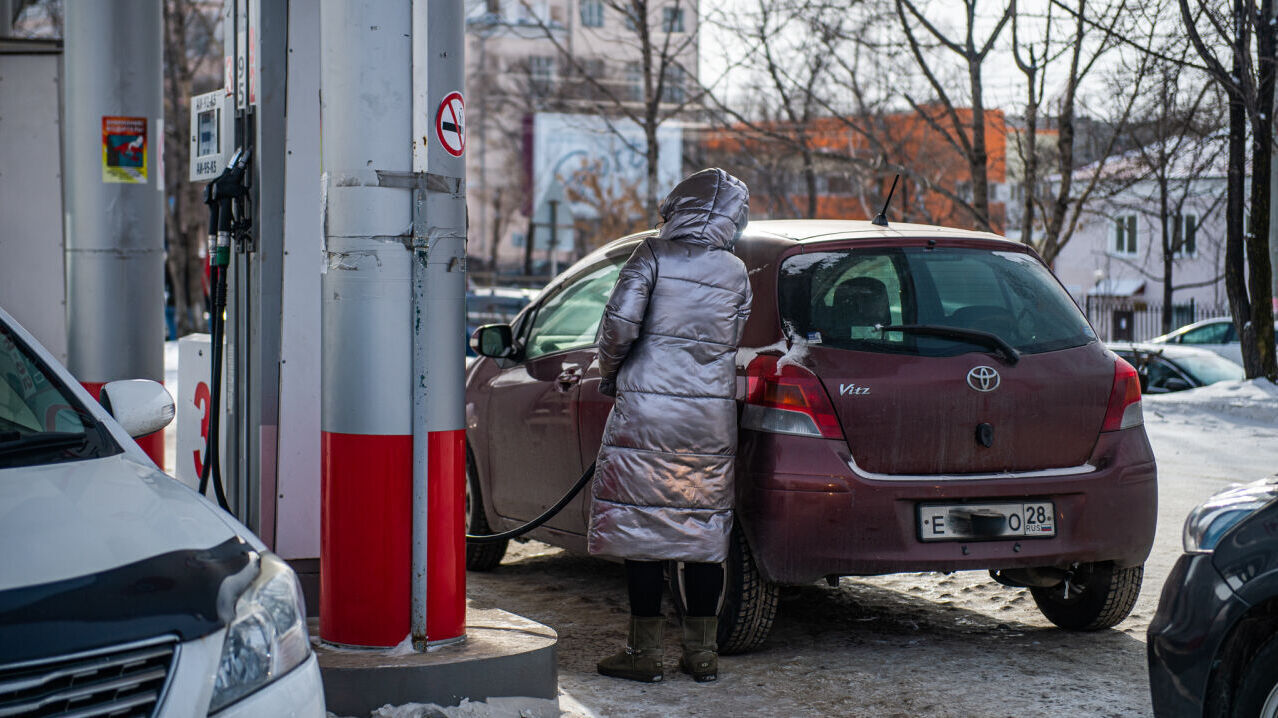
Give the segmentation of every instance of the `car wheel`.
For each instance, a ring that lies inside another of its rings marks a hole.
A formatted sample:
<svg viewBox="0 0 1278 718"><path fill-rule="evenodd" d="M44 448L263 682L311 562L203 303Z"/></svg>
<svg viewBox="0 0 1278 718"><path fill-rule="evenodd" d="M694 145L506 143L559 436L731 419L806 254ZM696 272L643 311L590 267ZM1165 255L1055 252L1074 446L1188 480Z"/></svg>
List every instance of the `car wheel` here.
<svg viewBox="0 0 1278 718"><path fill-rule="evenodd" d="M1267 640L1241 670L1241 676L1236 695L1233 715L1258 716L1262 718L1275 718L1278 714L1278 634Z"/></svg>
<svg viewBox="0 0 1278 718"><path fill-rule="evenodd" d="M1137 600L1143 577L1143 565L1118 569L1112 562L1079 564L1070 571L1069 577L1054 587L1031 587L1031 593L1040 611L1055 625L1069 630L1090 631L1112 627L1127 617Z"/></svg>
<svg viewBox="0 0 1278 718"><path fill-rule="evenodd" d="M758 570L745 537L738 526L732 531L728 558L724 564L724 591L720 603L717 639L720 653L726 655L748 652L760 646L767 638L774 622L778 603L778 586L765 580ZM681 565L673 564L670 571L670 586L677 614L682 617L686 612Z"/></svg>
<svg viewBox="0 0 1278 718"><path fill-rule="evenodd" d="M477 475L473 462L468 455L465 501L465 522L466 534L475 535L483 535L492 533L485 515ZM490 571L499 565L508 547L508 541L478 544L466 543L466 569L474 571Z"/></svg>

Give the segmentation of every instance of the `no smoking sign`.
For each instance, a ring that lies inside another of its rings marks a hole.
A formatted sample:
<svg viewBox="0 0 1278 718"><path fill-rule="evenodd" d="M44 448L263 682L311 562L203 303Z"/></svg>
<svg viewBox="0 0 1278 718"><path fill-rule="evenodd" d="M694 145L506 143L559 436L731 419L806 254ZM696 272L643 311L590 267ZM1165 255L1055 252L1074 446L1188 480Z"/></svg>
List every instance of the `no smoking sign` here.
<svg viewBox="0 0 1278 718"><path fill-rule="evenodd" d="M464 99L460 92L454 91L445 96L441 102L437 111L435 120L436 136L440 144L446 152L455 157L462 157L465 147L465 122Z"/></svg>

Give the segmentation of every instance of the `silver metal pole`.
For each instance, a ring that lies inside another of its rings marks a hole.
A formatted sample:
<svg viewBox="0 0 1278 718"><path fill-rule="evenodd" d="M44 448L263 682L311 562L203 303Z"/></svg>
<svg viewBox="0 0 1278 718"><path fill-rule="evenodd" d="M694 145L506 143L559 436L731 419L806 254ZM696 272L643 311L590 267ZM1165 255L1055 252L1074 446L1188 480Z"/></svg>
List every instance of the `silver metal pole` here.
<svg viewBox="0 0 1278 718"><path fill-rule="evenodd" d="M68 367L78 379L90 386L124 378L163 379L164 299L163 180L160 161L163 140L161 0L103 0L67 3L65 11L64 172L68 331Z"/></svg>
<svg viewBox="0 0 1278 718"><path fill-rule="evenodd" d="M409 636L409 583L412 403L407 387L411 382L410 307L411 252L404 241L412 226L413 106L411 12L409 1L327 0L321 4L321 114L325 257L322 280L322 479L323 483L320 636L327 642L364 646L395 646Z"/></svg>
<svg viewBox="0 0 1278 718"><path fill-rule="evenodd" d="M460 0L413 0L414 168L419 184L415 194L412 277L413 301L412 341L413 465L412 635L416 650L465 639L464 504L464 387L466 250L464 64L464 2Z"/></svg>

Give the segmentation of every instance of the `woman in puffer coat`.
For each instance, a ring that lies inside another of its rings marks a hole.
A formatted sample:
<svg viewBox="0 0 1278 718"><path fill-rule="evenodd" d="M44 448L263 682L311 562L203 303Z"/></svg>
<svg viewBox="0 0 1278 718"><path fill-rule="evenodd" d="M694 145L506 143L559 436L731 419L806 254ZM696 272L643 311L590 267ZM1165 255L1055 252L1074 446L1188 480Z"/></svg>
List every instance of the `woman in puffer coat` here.
<svg viewBox="0 0 1278 718"><path fill-rule="evenodd" d="M601 322L599 347L601 390L617 397L606 425L594 476L588 542L591 554L625 558L631 613L628 646L597 664L600 674L655 683L663 678L660 611L664 561L684 561L687 614L684 620L681 668L700 682L717 679L717 612L733 520L733 484L737 431L735 356L750 309L752 296L744 263L731 252L748 216L748 189L744 183L720 169L705 169L682 180L661 204L661 231L638 246L622 270Z"/></svg>

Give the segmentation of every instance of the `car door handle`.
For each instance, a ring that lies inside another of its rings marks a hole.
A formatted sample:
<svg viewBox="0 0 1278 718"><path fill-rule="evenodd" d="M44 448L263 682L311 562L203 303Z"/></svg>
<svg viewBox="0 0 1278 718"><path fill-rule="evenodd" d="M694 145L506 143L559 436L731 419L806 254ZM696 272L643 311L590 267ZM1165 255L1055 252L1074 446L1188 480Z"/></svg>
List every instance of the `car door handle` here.
<svg viewBox="0 0 1278 718"><path fill-rule="evenodd" d="M581 370L575 367L562 371L557 377L557 382L561 388L565 390L579 382L581 377Z"/></svg>

